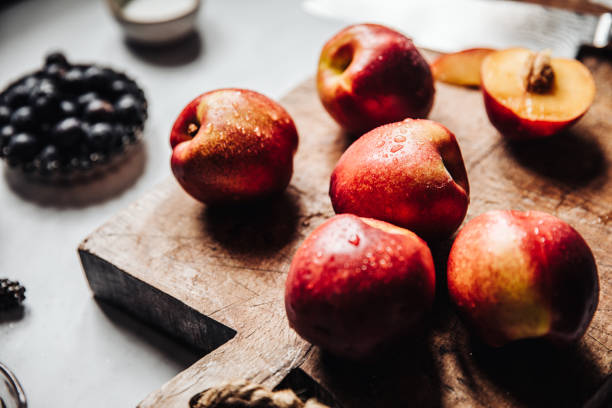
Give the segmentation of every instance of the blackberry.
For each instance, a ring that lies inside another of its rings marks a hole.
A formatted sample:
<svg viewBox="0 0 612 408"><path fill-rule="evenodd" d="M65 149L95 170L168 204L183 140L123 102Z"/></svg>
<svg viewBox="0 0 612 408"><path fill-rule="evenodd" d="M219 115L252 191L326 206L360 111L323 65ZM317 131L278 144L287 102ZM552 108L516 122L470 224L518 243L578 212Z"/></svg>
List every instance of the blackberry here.
<svg viewBox="0 0 612 408"><path fill-rule="evenodd" d="M31 102L41 96L59 96L59 92L56 85L56 82L48 78L44 78L38 82L36 86L35 86L29 91L28 98L30 102Z"/></svg>
<svg viewBox="0 0 612 408"><path fill-rule="evenodd" d="M38 165L41 171L46 172L51 172L59 168L60 164L60 154L57 148L53 145L48 145L44 148L43 148L37 156L36 159L38 161Z"/></svg>
<svg viewBox="0 0 612 408"><path fill-rule="evenodd" d="M24 162L33 159L39 150L38 141L32 134L23 132L22 133L18 133L12 136L7 145L6 150L6 154L9 159L15 161L22 161Z"/></svg>
<svg viewBox="0 0 612 408"><path fill-rule="evenodd" d="M15 134L16 133L15 129L12 125L8 124L3 126L0 128L0 138L4 139L5 138L9 138Z"/></svg>
<svg viewBox="0 0 612 408"><path fill-rule="evenodd" d="M87 92L87 93L80 95L77 100L78 105L83 108L89 104L89 102L90 102L94 100L99 99L98 94L95 92Z"/></svg>
<svg viewBox="0 0 612 408"><path fill-rule="evenodd" d="M12 125L17 129L24 130L34 129L36 125L35 120L35 115L33 109L29 106L22 106L13 112L11 116L10 123Z"/></svg>
<svg viewBox="0 0 612 408"><path fill-rule="evenodd" d="M134 93L137 88L134 84L126 80L122 79L117 79L112 82L110 88L111 93L115 96L119 97L125 94Z"/></svg>
<svg viewBox="0 0 612 408"><path fill-rule="evenodd" d="M47 66L55 64L65 67L69 66L69 64L66 57L65 56L62 52L56 51L57 52L52 52L48 54L45 58L45 66Z"/></svg>
<svg viewBox="0 0 612 408"><path fill-rule="evenodd" d="M51 161L58 160L60 158L58 149L53 145L47 145L46 147L41 150L37 157L41 160L47 161Z"/></svg>
<svg viewBox="0 0 612 408"><path fill-rule="evenodd" d="M101 68L97 66L93 65L86 69L83 74L83 79L86 85L91 88L100 91L105 89L109 86L112 79L108 71Z"/></svg>
<svg viewBox="0 0 612 408"><path fill-rule="evenodd" d="M58 64L52 64L45 67L43 73L44 71L45 76L51 79L58 81L62 79L66 72L66 68L65 67Z"/></svg>
<svg viewBox="0 0 612 408"><path fill-rule="evenodd" d="M114 106L104 100L98 99L94 99L88 103L83 112L85 119L91 122L108 122L112 120L115 112Z"/></svg>
<svg viewBox="0 0 612 408"><path fill-rule="evenodd" d="M95 151L106 151L111 150L113 145L115 141L116 136L115 131L111 125L107 123L95 123L89 130L87 134L87 142L90 147Z"/></svg>
<svg viewBox="0 0 612 408"><path fill-rule="evenodd" d="M76 92L82 89L84 84L84 79L83 72L80 68L74 67L65 73L62 79L62 84L63 88L67 90L67 91Z"/></svg>
<svg viewBox="0 0 612 408"><path fill-rule="evenodd" d="M141 108L140 104L136 98L133 95L128 94L124 95L116 102L115 107L118 116L121 121L125 123L136 123L141 120Z"/></svg>
<svg viewBox="0 0 612 408"><path fill-rule="evenodd" d="M11 281L8 279L0 279L0 310L5 310L13 308L20 306L25 299L25 293L26 289L17 281Z"/></svg>
<svg viewBox="0 0 612 408"><path fill-rule="evenodd" d="M63 117L74 116L78 113L77 105L73 102L69 100L65 100L60 102L59 109L59 113L60 117Z"/></svg>
<svg viewBox="0 0 612 408"><path fill-rule="evenodd" d="M25 87L26 88L28 93L31 93L40 83L40 79L38 78L34 75L29 75L31 76L27 76L23 81L22 79L21 85Z"/></svg>
<svg viewBox="0 0 612 408"><path fill-rule="evenodd" d="M29 91L26 86L22 85L17 85L7 91L4 98L5 103L12 108L16 108L24 105L27 103L29 96Z"/></svg>
<svg viewBox="0 0 612 408"><path fill-rule="evenodd" d="M58 98L54 93L49 95L39 96L30 103L32 107L36 113L38 118L43 119L52 119L57 118L60 108L60 102Z"/></svg>
<svg viewBox="0 0 612 408"><path fill-rule="evenodd" d="M11 114L11 109L6 106L4 106L0 105L0 125L3 125L9 123Z"/></svg>
<svg viewBox="0 0 612 408"><path fill-rule="evenodd" d="M81 121L74 117L68 117L59 122L54 128L52 132L52 140L56 145L64 150L74 150L84 138L85 134Z"/></svg>
<svg viewBox="0 0 612 408"><path fill-rule="evenodd" d="M0 128L0 156L4 157L6 154L5 150L11 138L15 133L15 128L11 125L5 125Z"/></svg>

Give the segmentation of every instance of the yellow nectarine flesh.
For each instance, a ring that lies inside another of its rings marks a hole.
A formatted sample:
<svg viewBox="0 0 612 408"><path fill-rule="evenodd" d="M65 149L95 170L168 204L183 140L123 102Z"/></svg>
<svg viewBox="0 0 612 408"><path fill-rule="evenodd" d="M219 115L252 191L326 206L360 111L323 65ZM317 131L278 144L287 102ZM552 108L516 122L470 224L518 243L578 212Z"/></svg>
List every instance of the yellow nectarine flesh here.
<svg viewBox="0 0 612 408"><path fill-rule="evenodd" d="M431 65L433 75L436 80L456 85L477 87L480 86L481 76L480 70L482 62L485 58L495 50L484 48L474 48L439 56Z"/></svg>

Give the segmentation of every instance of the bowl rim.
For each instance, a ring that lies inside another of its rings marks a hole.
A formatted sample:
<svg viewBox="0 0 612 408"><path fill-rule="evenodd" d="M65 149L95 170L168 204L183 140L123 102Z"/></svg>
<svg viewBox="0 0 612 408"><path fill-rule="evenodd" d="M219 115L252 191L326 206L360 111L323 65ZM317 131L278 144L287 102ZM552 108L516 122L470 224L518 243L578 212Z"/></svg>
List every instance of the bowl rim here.
<svg viewBox="0 0 612 408"><path fill-rule="evenodd" d="M14 396L17 398L18 408L27 408L27 402L24 390L14 374L13 374L11 370L2 363L0 361L0 374L4 377L8 384L11 389L15 394Z"/></svg>
<svg viewBox="0 0 612 408"><path fill-rule="evenodd" d="M164 19L147 21L143 21L130 19L125 17L125 15L122 10L124 8L118 4L118 0L105 0L111 10L114 17L120 22L138 26L151 26L170 23L178 21L195 14L199 9L201 5L201 0L192 0L194 4L192 8L182 14L172 18L168 19ZM126 3L131 0L129 0L124 3Z"/></svg>

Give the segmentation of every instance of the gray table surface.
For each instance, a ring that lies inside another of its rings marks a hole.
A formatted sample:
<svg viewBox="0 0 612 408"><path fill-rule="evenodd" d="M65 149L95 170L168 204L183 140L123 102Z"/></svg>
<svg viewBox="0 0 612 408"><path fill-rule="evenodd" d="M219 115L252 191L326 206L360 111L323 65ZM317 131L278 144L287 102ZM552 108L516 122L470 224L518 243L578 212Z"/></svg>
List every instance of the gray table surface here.
<svg viewBox="0 0 612 408"><path fill-rule="evenodd" d="M123 168L103 179L84 185L60 188L26 183L13 177L3 168L0 180L0 276L20 280L28 289L23 316L0 316L0 359L16 373L26 391L31 407L131 407L199 358L197 354L112 308L97 303L91 296L75 249L83 238L111 216L170 175L168 134L174 119L183 106L199 93L219 87L245 87L278 98L314 71L321 46L328 37L341 28L341 23L317 19L305 13L298 0L205 0L198 20L199 34L185 44L164 52L153 52L128 46L102 0L22 0L0 5L0 88L24 73L38 68L45 53L53 49L62 49L73 61L96 62L124 70L143 86L150 104L150 117L146 124L144 148Z"/></svg>

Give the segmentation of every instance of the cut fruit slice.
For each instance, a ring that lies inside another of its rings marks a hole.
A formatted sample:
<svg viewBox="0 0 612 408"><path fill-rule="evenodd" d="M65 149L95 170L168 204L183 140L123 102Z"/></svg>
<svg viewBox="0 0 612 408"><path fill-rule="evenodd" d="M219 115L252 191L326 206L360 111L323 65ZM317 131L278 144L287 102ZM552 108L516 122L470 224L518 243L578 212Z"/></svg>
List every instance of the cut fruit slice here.
<svg viewBox="0 0 612 408"><path fill-rule="evenodd" d="M485 48L473 48L454 53L442 55L435 60L431 66L435 80L457 85L468 86L472 86L476 87L480 86L481 76L480 71L482 60L496 50Z"/></svg>
<svg viewBox="0 0 612 408"><path fill-rule="evenodd" d="M503 135L513 139L525 139L552 136L569 127L584 115L594 100L595 92L595 84L590 72L581 62L571 59L553 58L547 61L545 53L536 54L528 49L513 48L490 54L483 62L481 67L482 85L485 105L490 121ZM531 91L527 90L527 82L526 77L528 75L540 75L546 80L543 88ZM548 71L552 68L552 76ZM544 58L545 64L541 64Z"/></svg>

